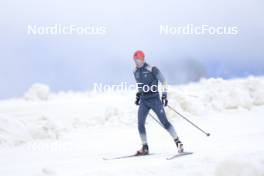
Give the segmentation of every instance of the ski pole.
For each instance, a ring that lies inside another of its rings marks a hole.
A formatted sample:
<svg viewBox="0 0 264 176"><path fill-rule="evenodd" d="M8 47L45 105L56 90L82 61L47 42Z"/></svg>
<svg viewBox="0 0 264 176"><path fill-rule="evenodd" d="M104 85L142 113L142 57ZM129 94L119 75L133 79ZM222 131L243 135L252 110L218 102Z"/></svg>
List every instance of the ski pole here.
<svg viewBox="0 0 264 176"><path fill-rule="evenodd" d="M205 134L207 134L205 135L209 137L210 135L210 133L208 133L203 130L195 124L192 122L187 118L181 114L169 105L166 105L177 114L188 122L199 130Z"/></svg>
<svg viewBox="0 0 264 176"><path fill-rule="evenodd" d="M164 128L164 127L154 116L150 113L149 112L149 116L155 121L162 127Z"/></svg>

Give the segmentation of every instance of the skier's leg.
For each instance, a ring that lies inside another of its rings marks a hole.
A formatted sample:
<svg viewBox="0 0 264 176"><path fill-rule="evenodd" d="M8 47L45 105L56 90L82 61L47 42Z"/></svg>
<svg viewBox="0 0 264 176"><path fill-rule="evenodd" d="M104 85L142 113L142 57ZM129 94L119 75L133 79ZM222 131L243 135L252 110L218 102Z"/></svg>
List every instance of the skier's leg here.
<svg viewBox="0 0 264 176"><path fill-rule="evenodd" d="M141 100L140 105L138 111L138 129L140 136L142 144L143 145L147 144L147 140L146 133L145 124L146 118L148 114L150 109L143 101L144 100Z"/></svg>
<svg viewBox="0 0 264 176"><path fill-rule="evenodd" d="M150 103L151 103L151 107L154 112L155 112L158 117L160 121L164 127L169 133L174 140L178 138L177 134L174 127L172 125L168 120L166 116L165 109L164 111L163 105L160 99L158 98L154 98L156 99L152 99Z"/></svg>
<svg viewBox="0 0 264 176"><path fill-rule="evenodd" d="M160 99L158 98L152 100L151 107L158 117L160 121L166 130L167 130L174 140L175 143L178 149L178 152L182 152L184 151L182 142L180 141L178 136L176 132L174 127L172 125L168 120L166 116L165 109L164 111L163 105Z"/></svg>

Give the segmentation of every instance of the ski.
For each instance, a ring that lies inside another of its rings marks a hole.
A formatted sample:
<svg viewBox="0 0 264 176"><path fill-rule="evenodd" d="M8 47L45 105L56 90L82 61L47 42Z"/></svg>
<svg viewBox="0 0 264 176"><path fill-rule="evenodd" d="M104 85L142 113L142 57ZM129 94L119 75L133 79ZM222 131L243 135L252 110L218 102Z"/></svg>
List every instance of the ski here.
<svg viewBox="0 0 264 176"><path fill-rule="evenodd" d="M170 160L180 157L193 154L193 152L183 152L179 153L167 158L167 160Z"/></svg>
<svg viewBox="0 0 264 176"><path fill-rule="evenodd" d="M151 154L145 155L136 155L138 154L128 155L120 156L109 158L103 158L103 160L114 160L123 159L135 157L142 157L147 156L154 155L152 152Z"/></svg>

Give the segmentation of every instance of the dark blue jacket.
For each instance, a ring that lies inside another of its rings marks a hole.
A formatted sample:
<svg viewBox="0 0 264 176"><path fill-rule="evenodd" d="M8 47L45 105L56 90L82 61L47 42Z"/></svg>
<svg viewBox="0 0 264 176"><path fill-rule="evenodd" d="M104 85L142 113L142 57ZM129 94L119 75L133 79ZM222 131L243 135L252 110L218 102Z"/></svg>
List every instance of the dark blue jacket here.
<svg viewBox="0 0 264 176"><path fill-rule="evenodd" d="M163 92L166 92L166 81L164 77L157 67L153 67L146 63L144 63L144 64L142 67L138 68L134 71L134 75L137 83L138 85L138 91L144 95L155 94L153 93L158 93L158 89L155 89L155 87L158 88L158 86L159 80L163 86ZM151 86L153 89L150 90ZM149 87L149 89L146 88Z"/></svg>

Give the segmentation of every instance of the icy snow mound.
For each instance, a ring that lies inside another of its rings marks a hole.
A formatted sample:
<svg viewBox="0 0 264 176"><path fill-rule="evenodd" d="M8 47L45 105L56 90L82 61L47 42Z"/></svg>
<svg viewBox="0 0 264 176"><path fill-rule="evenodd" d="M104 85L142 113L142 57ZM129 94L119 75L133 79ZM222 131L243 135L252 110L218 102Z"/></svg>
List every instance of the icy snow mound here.
<svg viewBox="0 0 264 176"><path fill-rule="evenodd" d="M200 82L182 86L172 86L170 89L169 99L171 104L177 105L183 110L196 115L201 114L208 110L217 111L221 111L231 109L235 109L242 108L249 109L254 106L263 105L264 103L264 77L250 77L246 79L226 80L220 79L215 79L201 80Z"/></svg>
<svg viewBox="0 0 264 176"><path fill-rule="evenodd" d="M29 141L41 139L58 139L60 133L58 129L54 123L49 119L43 116L38 118L32 119L21 119L9 117L4 117L0 116L0 145L10 146L22 144Z"/></svg>
<svg viewBox="0 0 264 176"><path fill-rule="evenodd" d="M48 86L44 84L36 83L37 84L33 84L27 92L26 92L24 97L26 101L27 100L31 101L40 100L44 101L48 100L49 94L50 94L50 90L49 86Z"/></svg>
<svg viewBox="0 0 264 176"><path fill-rule="evenodd" d="M17 99L0 101L0 145L3 144L17 145L29 141L43 139L58 139L67 131L83 128L88 128L105 125L136 125L137 120L137 106L134 105L135 95L135 91L124 92L120 91L97 93L92 91L84 92L67 92L51 93L48 85L35 84L28 91L23 99ZM193 116L192 118L196 118L201 115L210 111L223 111L242 108L249 109L255 106L264 105L264 77L248 77L250 78L232 80L214 79L202 80L198 83L194 83L186 85L169 87L169 104L177 109L181 113ZM175 114L167 109L168 114L168 118L176 118Z"/></svg>

